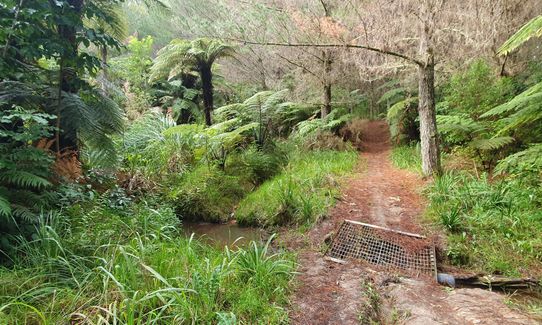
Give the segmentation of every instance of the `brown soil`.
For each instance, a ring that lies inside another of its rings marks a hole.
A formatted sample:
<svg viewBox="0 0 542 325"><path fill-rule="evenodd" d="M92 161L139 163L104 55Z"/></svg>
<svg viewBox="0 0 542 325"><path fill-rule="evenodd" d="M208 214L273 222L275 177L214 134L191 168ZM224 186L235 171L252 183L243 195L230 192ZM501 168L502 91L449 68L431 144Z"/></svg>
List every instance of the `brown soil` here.
<svg viewBox="0 0 542 325"><path fill-rule="evenodd" d="M361 162L358 172L344 188L342 196L327 218L308 232L303 240L287 240L290 246L299 251L300 273L297 278L298 285L293 298L290 316L293 324L355 324L366 323L368 318L381 323L422 324L536 324L533 320L517 311L511 309L504 304L504 295L478 289L464 289L446 290L429 280L400 278L360 263L337 264L323 259L324 238L331 233L346 219L364 222L413 233L424 233L419 218L426 204L419 194L425 183L418 175L392 167L389 157L390 152L389 131L384 121L367 122L363 135ZM376 289L378 298L376 302L367 289L367 282Z"/></svg>

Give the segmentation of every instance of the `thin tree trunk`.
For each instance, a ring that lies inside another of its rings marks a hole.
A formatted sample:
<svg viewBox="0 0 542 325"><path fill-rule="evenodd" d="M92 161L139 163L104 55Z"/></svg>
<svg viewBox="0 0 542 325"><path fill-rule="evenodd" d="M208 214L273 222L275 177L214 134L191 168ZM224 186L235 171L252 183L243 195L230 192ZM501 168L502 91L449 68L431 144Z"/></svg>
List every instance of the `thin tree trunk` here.
<svg viewBox="0 0 542 325"><path fill-rule="evenodd" d="M442 172L440 160L440 152L436 122L435 103L434 72L434 67L431 63L429 66L418 66L419 78L419 105L418 109L419 113L420 123L421 154L422 158L422 169L425 176L436 174L437 176Z"/></svg>
<svg viewBox="0 0 542 325"><path fill-rule="evenodd" d="M331 91L332 87L330 79L330 75L332 67L331 66L332 62L330 50L326 49L326 50L322 51L323 57L323 92L322 96L323 104L321 108L321 118L325 118L331 111L332 107L331 106L332 95Z"/></svg>
<svg viewBox="0 0 542 325"><path fill-rule="evenodd" d="M204 107L205 121L208 126L212 125L212 120L211 113L213 109L213 92L212 75L211 66L201 66L200 69L200 75L202 82L203 103Z"/></svg>
<svg viewBox="0 0 542 325"><path fill-rule="evenodd" d="M102 46L100 49L100 51L102 62L102 67L103 75L106 79L107 77L107 64L108 54L108 50L106 46Z"/></svg>
<svg viewBox="0 0 542 325"><path fill-rule="evenodd" d="M331 91L332 85L329 83L325 83L323 89L323 104L321 108L321 117L322 119L326 117L331 111L332 107L331 106Z"/></svg>

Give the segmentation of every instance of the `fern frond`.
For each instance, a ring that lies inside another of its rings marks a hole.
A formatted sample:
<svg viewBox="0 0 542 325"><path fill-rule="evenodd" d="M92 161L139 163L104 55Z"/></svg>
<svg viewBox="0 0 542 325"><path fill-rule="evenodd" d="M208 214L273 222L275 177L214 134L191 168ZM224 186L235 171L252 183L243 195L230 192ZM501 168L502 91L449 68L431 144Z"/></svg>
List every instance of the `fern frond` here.
<svg viewBox="0 0 542 325"><path fill-rule="evenodd" d="M394 103L399 99L396 98L404 94L407 90L405 88L399 87L401 88L396 88L386 91L377 102L379 104L385 103L391 101Z"/></svg>
<svg viewBox="0 0 542 325"><path fill-rule="evenodd" d="M534 37L538 37L542 36L542 15L534 18L522 27L511 37L504 43L498 51L498 54L503 55L507 55L529 40Z"/></svg>
<svg viewBox="0 0 542 325"><path fill-rule="evenodd" d="M480 116L483 118L498 116L512 112L514 112L521 108L534 102L542 102L542 81L541 83L536 84L515 97L511 100L490 110L482 115Z"/></svg>
<svg viewBox="0 0 542 325"><path fill-rule="evenodd" d="M12 211L10 203L7 198L3 196L0 193L0 216L2 217L6 217L11 215Z"/></svg>
<svg viewBox="0 0 542 325"><path fill-rule="evenodd" d="M439 131L444 134L456 132L469 133L476 133L485 130L485 127L479 122L474 120L469 116L465 114L459 114L455 115L437 115L436 119Z"/></svg>
<svg viewBox="0 0 542 325"><path fill-rule="evenodd" d="M418 100L418 97L409 97L402 101L396 103L390 107L387 113L387 117L388 121L393 120L397 118L401 115L403 114L404 110L414 103Z"/></svg>
<svg viewBox="0 0 542 325"><path fill-rule="evenodd" d="M509 172L521 174L528 172L539 174L542 169L542 143L531 145L528 149L518 152L507 157L500 161L496 166L495 171L497 174L501 174L505 172Z"/></svg>
<svg viewBox="0 0 542 325"><path fill-rule="evenodd" d="M46 179L29 172L20 170L8 170L6 171L0 172L0 180L6 183L11 184L22 187L33 188L39 189L46 188L52 184Z"/></svg>
<svg viewBox="0 0 542 325"><path fill-rule="evenodd" d="M495 150L503 148L505 146L510 144L515 141L513 137L502 136L504 137L497 137L486 139L481 139L481 138L473 140L470 144L470 146L480 150Z"/></svg>
<svg viewBox="0 0 542 325"><path fill-rule="evenodd" d="M386 82L382 85L377 88L378 91L389 88L398 86L400 84L400 80L398 79L393 79L387 82Z"/></svg>

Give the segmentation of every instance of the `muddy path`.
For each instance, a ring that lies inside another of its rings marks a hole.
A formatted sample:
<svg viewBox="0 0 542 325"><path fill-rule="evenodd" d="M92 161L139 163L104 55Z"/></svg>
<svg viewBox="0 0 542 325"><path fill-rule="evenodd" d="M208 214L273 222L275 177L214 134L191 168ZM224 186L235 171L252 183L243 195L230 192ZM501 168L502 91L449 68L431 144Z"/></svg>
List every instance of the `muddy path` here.
<svg viewBox="0 0 542 325"><path fill-rule="evenodd" d="M287 241L291 248L299 251L300 273L297 278L297 288L293 296L290 316L293 324L364 324L368 323L397 324L539 324L531 318L507 306L503 295L479 289L462 289L448 290L430 281L404 278L376 270L366 265L350 263L343 265L327 261L323 258L324 238L335 230L345 218L414 233L425 233L419 218L426 204L419 192L425 186L424 181L417 175L393 167L389 159L390 150L389 133L386 123L381 121L367 123L364 133L359 170L343 187L342 196L327 218L311 230L301 239Z"/></svg>

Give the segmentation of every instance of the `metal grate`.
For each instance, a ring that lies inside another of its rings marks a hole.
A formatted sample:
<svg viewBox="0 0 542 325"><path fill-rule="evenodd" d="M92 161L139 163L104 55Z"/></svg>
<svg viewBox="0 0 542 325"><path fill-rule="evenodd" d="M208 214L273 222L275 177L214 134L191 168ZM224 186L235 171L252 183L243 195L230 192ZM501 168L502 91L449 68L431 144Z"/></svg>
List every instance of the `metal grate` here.
<svg viewBox="0 0 542 325"><path fill-rule="evenodd" d="M342 263L347 259L351 258L364 260L372 264L380 266L390 270L402 270L414 276L429 276L436 277L436 262L434 246L427 244L424 237L419 235L389 229L372 225L349 220L345 220L340 227L338 232L334 238L331 245L326 254L331 260Z"/></svg>

